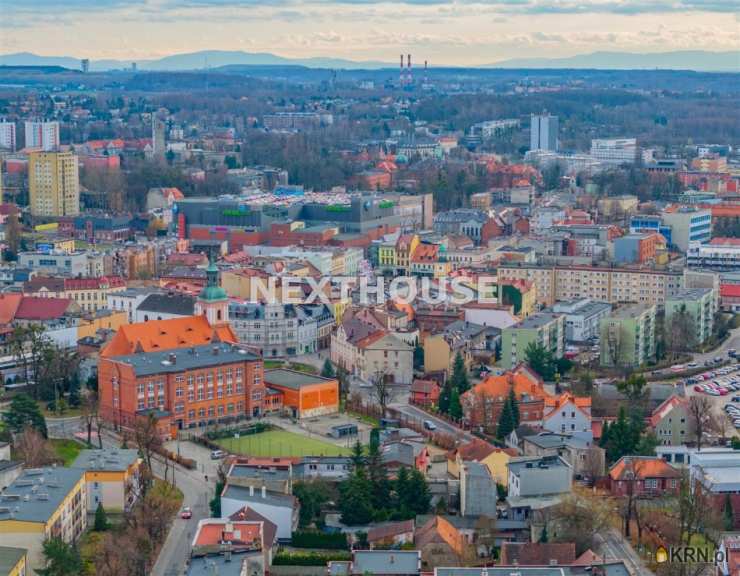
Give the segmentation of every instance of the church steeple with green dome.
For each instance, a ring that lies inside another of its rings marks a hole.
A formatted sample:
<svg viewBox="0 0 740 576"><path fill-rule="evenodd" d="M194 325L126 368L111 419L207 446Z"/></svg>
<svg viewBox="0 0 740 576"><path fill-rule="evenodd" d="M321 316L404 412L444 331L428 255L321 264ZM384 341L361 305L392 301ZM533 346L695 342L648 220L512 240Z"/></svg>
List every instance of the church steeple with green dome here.
<svg viewBox="0 0 740 576"><path fill-rule="evenodd" d="M228 296L225 290L221 287L219 278L220 274L219 270L212 259L206 271L207 282L206 285L199 295L195 305L195 315L206 315L211 325L222 324L228 322Z"/></svg>

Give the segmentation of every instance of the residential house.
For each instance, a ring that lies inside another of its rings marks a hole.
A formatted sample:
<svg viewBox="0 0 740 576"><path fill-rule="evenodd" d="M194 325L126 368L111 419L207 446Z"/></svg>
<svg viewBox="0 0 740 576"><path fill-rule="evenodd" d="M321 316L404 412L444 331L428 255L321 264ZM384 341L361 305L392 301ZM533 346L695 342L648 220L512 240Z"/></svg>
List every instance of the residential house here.
<svg viewBox="0 0 740 576"><path fill-rule="evenodd" d="M164 293L152 293L145 297L139 304L136 309L134 316L134 322L147 322L151 320L165 320L177 318L181 318L193 316L195 308L195 297L188 295L171 291Z"/></svg>
<svg viewBox="0 0 740 576"><path fill-rule="evenodd" d="M268 491L266 487L256 490L254 486L240 486L227 482L220 496L221 500L221 518L228 518L232 515L246 506L272 521L277 527L277 536L279 540L289 540L298 526L298 520L300 504L294 496Z"/></svg>
<svg viewBox="0 0 740 576"><path fill-rule="evenodd" d="M188 566L187 576L200 576L215 572L221 575L229 576L228 570L233 569L235 574L264 575L272 560L272 547L265 542L264 533L265 529L262 521L233 520L229 518L208 518L199 521L191 544L191 557ZM225 564L223 571L218 567L221 563Z"/></svg>
<svg viewBox="0 0 740 576"><path fill-rule="evenodd" d="M415 404L428 407L436 404L439 398L440 391L440 387L436 381L423 379L414 379L410 389L411 397L411 402Z"/></svg>
<svg viewBox="0 0 740 576"><path fill-rule="evenodd" d="M545 430L558 433L584 433L592 439L591 406L591 397L577 397L567 392L562 394L554 400L550 399L546 404L545 413L543 417L542 425Z"/></svg>
<svg viewBox="0 0 740 576"><path fill-rule="evenodd" d="M515 566L564 566L572 564L576 561L576 547L574 542L565 543L539 542L526 543L516 542L507 542L502 545L500 556L500 565Z"/></svg>
<svg viewBox="0 0 740 576"><path fill-rule="evenodd" d="M142 462L137 449L106 448L102 449L86 449L81 451L71 467L83 469L85 474L88 513L96 512L98 506L102 505L107 512L124 512L130 510L140 493L140 471Z"/></svg>
<svg viewBox="0 0 740 576"><path fill-rule="evenodd" d="M460 468L460 516L487 516L494 519L497 514L496 508L497 498L496 482L485 464L474 462L463 462Z"/></svg>
<svg viewBox="0 0 740 576"><path fill-rule="evenodd" d="M625 496L631 494L639 496L661 496L665 494L676 494L679 488L681 473L661 458L649 456L623 456L609 470L610 489L612 494L616 496Z"/></svg>
<svg viewBox="0 0 740 576"><path fill-rule="evenodd" d="M328 564L328 576L364 576L368 574L387 576L419 576L421 572L421 553L416 550L407 551L395 550L353 550L351 561L333 561Z"/></svg>
<svg viewBox="0 0 740 576"><path fill-rule="evenodd" d="M414 545L421 555L421 565L424 570L429 570L439 566L462 566L465 562L465 556L469 548L470 543L456 526L441 516L434 516L423 525L417 528L414 538Z"/></svg>
<svg viewBox="0 0 740 576"><path fill-rule="evenodd" d="M415 529L414 526L414 520L406 520L404 521L387 523L373 526L367 533L367 541L371 548L375 547L390 548L398 548L403 545L413 543Z"/></svg>
<svg viewBox="0 0 740 576"><path fill-rule="evenodd" d="M423 342L424 352L424 368L426 372L435 372L446 371L448 375L451 375L456 357L459 353L466 367L470 369L475 354L482 354L491 355L495 349L495 342L499 333L498 329L475 324L462 320L458 320L445 327L443 332L425 337Z"/></svg>
<svg viewBox="0 0 740 576"><path fill-rule="evenodd" d="M576 478L583 478L596 479L602 477L605 472L605 451L590 440L588 435L578 434L566 434L550 432L542 432L531 436L525 436L521 439L522 447L525 456L541 457L548 456L558 456L564 459L570 466Z"/></svg>
<svg viewBox="0 0 740 576"><path fill-rule="evenodd" d="M123 278L116 276L106 276L90 278L68 278L36 276L23 284L23 293L29 296L63 298L69 298L73 300L79 305L81 310L87 312L95 312L108 306L108 296L126 291L126 283Z"/></svg>
<svg viewBox="0 0 740 576"><path fill-rule="evenodd" d="M693 432L693 427L690 416L688 412L688 398L674 394L659 405L652 413L649 419L649 423L660 444L665 445L680 445L684 444L692 438Z"/></svg>
<svg viewBox="0 0 740 576"><path fill-rule="evenodd" d="M4 546L0 546L0 575L5 576L25 576L30 573L27 560L27 550L24 548L17 548Z"/></svg>
<svg viewBox="0 0 740 576"><path fill-rule="evenodd" d="M498 423L499 416L512 388L519 404L520 423L540 425L546 410L545 401L552 396L544 388L543 383L518 367L515 372L508 372L501 375L490 375L462 395L461 399L464 421L472 427L494 430Z"/></svg>
<svg viewBox="0 0 740 576"><path fill-rule="evenodd" d="M44 541L50 538L59 538L70 544L77 542L87 527L87 504L85 474L84 470L73 468L45 467L26 470L0 494L0 531L3 545L26 549L28 553L28 565L32 571L46 566L42 550Z"/></svg>
<svg viewBox="0 0 740 576"><path fill-rule="evenodd" d="M564 495L570 493L572 485L572 471L570 466L565 460L558 456L545 456L543 457L524 457L511 459L508 464L509 471L508 492L507 502L510 512L509 519L529 519L533 513L558 504Z"/></svg>
<svg viewBox="0 0 740 576"><path fill-rule="evenodd" d="M517 456L516 450L496 447L483 440L477 438L456 448L447 454L448 474L459 479L462 466L467 462L476 462L486 466L494 482L506 486L508 482L508 463L511 458Z"/></svg>

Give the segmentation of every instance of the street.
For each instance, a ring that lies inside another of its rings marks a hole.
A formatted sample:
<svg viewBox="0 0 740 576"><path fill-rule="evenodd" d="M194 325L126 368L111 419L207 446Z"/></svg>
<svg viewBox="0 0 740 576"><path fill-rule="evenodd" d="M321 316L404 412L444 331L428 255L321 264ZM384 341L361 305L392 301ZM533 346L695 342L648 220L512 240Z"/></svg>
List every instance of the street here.
<svg viewBox="0 0 740 576"><path fill-rule="evenodd" d="M642 560L629 543L625 541L621 534L613 528L610 528L604 532L597 535L603 544L601 553L608 559L623 560L633 576L653 576L652 572L646 568Z"/></svg>
<svg viewBox="0 0 740 576"><path fill-rule="evenodd" d="M463 441L470 441L474 439L473 435L436 416L430 414L410 404L391 404L390 407L397 410L401 413L408 417L417 420L421 425L425 419L432 422L437 426L437 431L449 434Z"/></svg>

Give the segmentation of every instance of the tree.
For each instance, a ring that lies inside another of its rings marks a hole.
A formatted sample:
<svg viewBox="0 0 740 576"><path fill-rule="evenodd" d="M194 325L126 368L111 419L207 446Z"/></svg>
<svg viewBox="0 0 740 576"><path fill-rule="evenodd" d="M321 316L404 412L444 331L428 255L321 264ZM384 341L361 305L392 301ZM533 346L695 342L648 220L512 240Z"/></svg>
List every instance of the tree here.
<svg viewBox="0 0 740 576"><path fill-rule="evenodd" d="M385 416L388 404L392 401L393 393L392 383L385 371L379 370L371 378L371 394L376 403L380 406L382 415Z"/></svg>
<svg viewBox="0 0 740 576"><path fill-rule="evenodd" d="M51 538L44 541L43 546L43 554L45 561L45 567L36 570L37 574L44 576L77 576L81 573L83 568L81 559L78 550L72 545L66 543L60 538Z"/></svg>
<svg viewBox="0 0 740 576"><path fill-rule="evenodd" d="M708 397L704 395L694 395L689 398L687 409L688 414L689 426L692 432L698 450L700 451L702 447L704 439L711 426L712 420L712 404Z"/></svg>
<svg viewBox="0 0 740 576"><path fill-rule="evenodd" d="M411 515L409 504L413 496L411 493L411 485L408 471L406 467L401 467L398 471L394 487L395 493L395 504L394 506L398 519L405 519L412 516Z"/></svg>
<svg viewBox="0 0 740 576"><path fill-rule="evenodd" d="M617 420L610 426L608 438L606 445L607 458L609 462L615 462L625 455L633 454L635 449L636 441L627 418L624 406L621 406Z"/></svg>
<svg viewBox="0 0 740 576"><path fill-rule="evenodd" d="M415 370L423 371L424 367L424 350L422 346L417 342L414 349L413 356L413 366Z"/></svg>
<svg viewBox="0 0 740 576"><path fill-rule="evenodd" d="M451 393L449 410L448 415L454 420L460 420L463 414L459 391L457 388L453 388Z"/></svg>
<svg viewBox="0 0 740 576"><path fill-rule="evenodd" d="M326 481L319 479L307 482L297 482L293 487L293 494L300 502L299 526L305 528L318 519L323 506L333 498L332 489Z"/></svg>
<svg viewBox="0 0 740 576"><path fill-rule="evenodd" d="M511 404L508 399L505 402L499 418L496 435L499 440L504 440L514 429L514 419Z"/></svg>
<svg viewBox="0 0 740 576"><path fill-rule="evenodd" d="M372 487L364 471L353 473L347 480L340 484L340 495L338 507L341 513L341 522L347 525L361 525L366 524L372 521L374 514L371 495Z"/></svg>
<svg viewBox="0 0 740 576"><path fill-rule="evenodd" d="M725 499L723 509L723 524L724 530L729 531L734 531L734 513L732 505L731 497L729 493L725 494Z"/></svg>
<svg viewBox="0 0 740 576"><path fill-rule="evenodd" d="M411 472L408 483L408 500L406 503L406 507L414 516L428 513L430 508L431 496L427 482L423 475L418 469L414 468Z"/></svg>
<svg viewBox="0 0 740 576"><path fill-rule="evenodd" d="M5 240L9 251L15 256L17 255L19 250L21 237L21 228L17 209L13 210L7 217L5 228Z"/></svg>
<svg viewBox="0 0 740 576"><path fill-rule="evenodd" d="M453 389L457 389L460 396L469 389L470 385L467 370L462 356L460 352L457 352L453 361L452 386Z"/></svg>
<svg viewBox="0 0 740 576"><path fill-rule="evenodd" d="M97 507L95 514L94 523L94 531L98 532L102 532L107 530L109 526L108 524L107 515L104 509L102 502L100 502Z"/></svg>
<svg viewBox="0 0 740 576"><path fill-rule="evenodd" d="M551 351L547 350L542 344L531 342L525 350L525 357L528 365L545 380L550 381L554 379L555 369Z"/></svg>
<svg viewBox="0 0 740 576"><path fill-rule="evenodd" d="M520 415L518 401L515 393L513 385L509 391L508 400L511 410L513 425L514 430L519 426L520 422Z"/></svg>
<svg viewBox="0 0 740 576"><path fill-rule="evenodd" d="M41 467L51 464L56 460L56 456L48 442L37 429L27 424L22 433L17 436L14 444L16 451L27 467Z"/></svg>
<svg viewBox="0 0 740 576"><path fill-rule="evenodd" d="M449 413L450 408L450 404L452 392L452 386L451 379L447 379L442 387L438 400L438 406L439 412L445 414Z"/></svg>
<svg viewBox="0 0 740 576"><path fill-rule="evenodd" d="M387 473L386 467L383 461L379 444L376 434L376 439L372 439L368 448L367 465L368 476L372 487L372 500L373 506L377 511L387 508L391 492L391 488Z"/></svg>
<svg viewBox="0 0 740 576"><path fill-rule="evenodd" d="M611 503L600 495L589 490L574 487L573 493L569 494L555 507L547 524L555 523L556 527L554 540L548 533L548 539L558 542L574 542L576 546L576 555L580 555L587 550L596 548L598 535L609 529L611 514Z"/></svg>
<svg viewBox="0 0 740 576"><path fill-rule="evenodd" d="M328 357L326 358L322 367L321 376L327 378L334 378L336 375L332 364Z"/></svg>
<svg viewBox="0 0 740 576"><path fill-rule="evenodd" d="M664 330L667 351L671 352L671 357L675 359L680 353L692 350L696 344L696 329L693 316L689 313L684 303L669 317Z"/></svg>
<svg viewBox="0 0 740 576"><path fill-rule="evenodd" d="M609 427L609 421L604 420L602 428L602 432L601 436L599 440L599 446L602 448L606 448L607 444L608 444L610 432Z"/></svg>
<svg viewBox="0 0 740 576"><path fill-rule="evenodd" d="M574 394L581 396L591 396L593 391L593 377L590 371L586 370L586 371L581 372L578 378L573 385L573 390Z"/></svg>
<svg viewBox="0 0 740 576"><path fill-rule="evenodd" d="M542 543L547 543L548 541L547 524L545 524L541 532L539 542Z"/></svg>
<svg viewBox="0 0 740 576"><path fill-rule="evenodd" d="M98 413L99 407L97 392L95 391L89 391L84 397L81 404L81 420L86 430L88 446L91 446L92 431L95 424L99 417Z"/></svg>
<svg viewBox="0 0 740 576"><path fill-rule="evenodd" d="M137 418L134 427L134 438L139 452L142 456L146 468L143 472L142 477L142 490L145 495L151 484L151 480L153 473L153 469L152 465L153 455L162 447L162 439L157 428L157 421L153 414L150 413L144 417Z"/></svg>
<svg viewBox="0 0 740 576"><path fill-rule="evenodd" d="M8 427L12 432L17 433L21 432L27 425L35 428L45 439L48 435L45 420L36 402L30 397L24 394L20 394L12 398L10 405L4 415L4 419Z"/></svg>

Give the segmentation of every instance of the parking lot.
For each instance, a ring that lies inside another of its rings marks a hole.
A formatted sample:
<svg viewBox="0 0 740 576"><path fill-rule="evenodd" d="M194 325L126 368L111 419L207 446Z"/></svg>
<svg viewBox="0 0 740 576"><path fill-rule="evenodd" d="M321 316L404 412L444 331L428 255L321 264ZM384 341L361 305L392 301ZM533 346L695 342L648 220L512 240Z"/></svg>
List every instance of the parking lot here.
<svg viewBox="0 0 740 576"><path fill-rule="evenodd" d="M719 424L724 419L724 429L728 435L738 434L740 427L740 364L733 364L728 366L709 370L685 380L686 392L687 396L705 396L711 401L713 418Z"/></svg>

